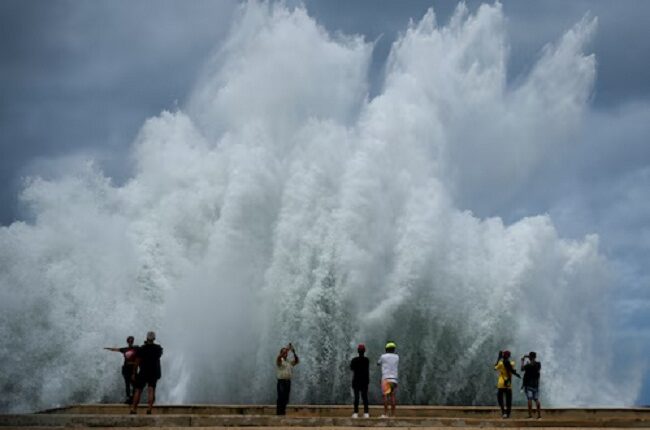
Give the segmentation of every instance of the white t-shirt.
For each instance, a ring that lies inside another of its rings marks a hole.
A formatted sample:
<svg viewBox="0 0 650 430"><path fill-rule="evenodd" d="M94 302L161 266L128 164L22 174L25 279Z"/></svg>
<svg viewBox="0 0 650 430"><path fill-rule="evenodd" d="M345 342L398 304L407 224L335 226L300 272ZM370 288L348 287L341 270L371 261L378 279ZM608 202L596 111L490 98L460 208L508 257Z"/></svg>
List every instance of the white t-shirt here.
<svg viewBox="0 0 650 430"><path fill-rule="evenodd" d="M397 381L398 379L398 372L399 356L394 353L383 353L376 364L381 365L382 379L385 379Z"/></svg>

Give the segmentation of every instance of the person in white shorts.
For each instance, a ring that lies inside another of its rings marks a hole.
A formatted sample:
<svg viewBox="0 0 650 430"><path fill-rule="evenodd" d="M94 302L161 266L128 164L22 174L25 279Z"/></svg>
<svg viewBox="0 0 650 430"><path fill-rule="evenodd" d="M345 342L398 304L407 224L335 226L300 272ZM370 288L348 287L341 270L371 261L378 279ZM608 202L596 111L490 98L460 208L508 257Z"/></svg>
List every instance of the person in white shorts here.
<svg viewBox="0 0 650 430"><path fill-rule="evenodd" d="M377 363L381 368L382 375L381 386L384 402L384 412L382 418L395 415L396 403L396 391L398 384L398 373L399 357L396 353L396 344L390 340L385 346L385 353L381 355ZM389 402L391 406L390 414L389 415L388 408Z"/></svg>

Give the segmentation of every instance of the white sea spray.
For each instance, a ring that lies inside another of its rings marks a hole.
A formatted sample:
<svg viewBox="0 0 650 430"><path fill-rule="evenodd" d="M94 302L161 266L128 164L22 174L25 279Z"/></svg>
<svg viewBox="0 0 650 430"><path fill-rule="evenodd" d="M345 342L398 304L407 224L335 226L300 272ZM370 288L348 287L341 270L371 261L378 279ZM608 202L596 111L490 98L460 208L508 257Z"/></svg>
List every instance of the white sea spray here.
<svg viewBox="0 0 650 430"><path fill-rule="evenodd" d="M208 64L184 108L147 120L133 146L135 169L132 179L117 187L92 161L56 179L30 179L21 195L34 219L0 228L0 382L2 411L25 411L75 402L114 400L120 393L119 358L100 349L133 334L140 343L146 331L154 329L164 349L160 402L272 402L275 396L273 360L281 346L292 340L301 358L292 392L292 401L328 403L349 401L349 360L358 342L365 342L371 359L379 355L386 339L396 340L401 357L400 402L475 404L493 403L494 377L492 365L498 350L508 348L519 354L535 349L543 364L544 401L551 404L632 404L639 389L612 380L607 297L613 283L595 234L573 241L560 238L549 215L527 217L507 225L499 218L480 219L465 209L466 202L506 198L521 187L550 151L570 144L580 125L595 77L595 58L582 52L597 22L586 18L545 49L530 73L515 86L506 85L507 42L501 5L482 6L472 16L462 4L447 25L437 25L433 10L408 27L392 47L381 92L369 100L367 79L372 46L359 37L327 34L303 9L255 2L244 5L228 40ZM378 396L378 384L372 383L371 395Z"/></svg>

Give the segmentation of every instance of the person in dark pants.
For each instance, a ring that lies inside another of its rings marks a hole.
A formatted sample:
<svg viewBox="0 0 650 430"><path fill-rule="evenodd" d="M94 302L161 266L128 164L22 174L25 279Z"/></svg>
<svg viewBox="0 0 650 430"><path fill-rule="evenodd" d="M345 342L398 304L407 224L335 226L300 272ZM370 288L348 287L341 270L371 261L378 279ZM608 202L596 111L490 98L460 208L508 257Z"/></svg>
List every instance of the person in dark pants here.
<svg viewBox="0 0 650 430"><path fill-rule="evenodd" d="M287 347L283 347L280 351L276 359L277 389L276 415L286 415L286 407L289 401L291 386L291 382L293 367L299 363L299 359L292 344L290 342ZM289 352L291 352L293 356L293 360L289 361L288 356Z"/></svg>
<svg viewBox="0 0 650 430"><path fill-rule="evenodd" d="M358 355L351 360L350 367L353 373L352 384L354 395L354 412L352 416L354 418L358 417L359 400L360 394L363 401L364 409L364 418L369 418L368 399L369 371L369 359L365 355L366 348L364 344L359 344L357 349Z"/></svg>
<svg viewBox="0 0 650 430"><path fill-rule="evenodd" d="M136 414L142 391L146 385L148 388L148 403L147 414L151 414L155 398L155 391L157 382L161 377L161 372L160 359L163 353L163 348L159 345L154 343L156 337L155 332L151 331L146 334L146 343L136 350L136 361L132 376L135 387L135 392L130 414Z"/></svg>
<svg viewBox="0 0 650 430"><path fill-rule="evenodd" d="M499 377L497 385L497 397L498 403L501 409L502 418L509 418L511 413L512 393L512 374L520 378L515 369L515 361L510 360L511 352L506 350L507 351L499 351L497 362L495 364L495 370L499 372ZM505 406L504 403L504 396L505 398Z"/></svg>
<svg viewBox="0 0 650 430"><path fill-rule="evenodd" d="M522 385L525 394L527 398L528 414L528 418L532 418L532 401L536 401L537 419L541 419L541 406L539 398L539 384L541 369L541 363L536 360L536 352L530 352L526 357L526 355L521 358L521 369L524 373ZM524 361L528 359L527 363Z"/></svg>
<svg viewBox="0 0 650 430"><path fill-rule="evenodd" d="M125 403L127 404L131 404L133 399L133 388L132 380L133 368L135 364L135 355L137 346L134 345L134 336L128 336L126 340L127 346L122 348L112 347L106 347L103 349L115 352L119 352L123 354L124 360L122 368L122 375L124 379L125 385L126 398Z"/></svg>

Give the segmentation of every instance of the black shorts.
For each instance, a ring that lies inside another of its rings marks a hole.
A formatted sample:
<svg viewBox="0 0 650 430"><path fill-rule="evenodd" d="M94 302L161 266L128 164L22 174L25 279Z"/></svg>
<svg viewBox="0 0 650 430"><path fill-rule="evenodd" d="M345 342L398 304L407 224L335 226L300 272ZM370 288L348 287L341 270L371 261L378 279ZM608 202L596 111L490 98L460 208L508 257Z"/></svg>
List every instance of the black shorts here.
<svg viewBox="0 0 650 430"><path fill-rule="evenodd" d="M147 385L150 387L155 388L159 377L158 375L139 372L136 376L134 384L135 388L139 389L143 389Z"/></svg>
<svg viewBox="0 0 650 430"><path fill-rule="evenodd" d="M122 368L122 374L125 379L131 379L133 372L133 365L131 364L124 364Z"/></svg>

